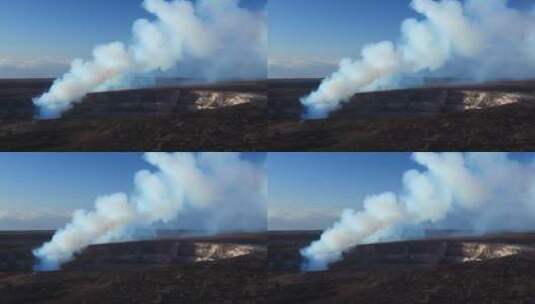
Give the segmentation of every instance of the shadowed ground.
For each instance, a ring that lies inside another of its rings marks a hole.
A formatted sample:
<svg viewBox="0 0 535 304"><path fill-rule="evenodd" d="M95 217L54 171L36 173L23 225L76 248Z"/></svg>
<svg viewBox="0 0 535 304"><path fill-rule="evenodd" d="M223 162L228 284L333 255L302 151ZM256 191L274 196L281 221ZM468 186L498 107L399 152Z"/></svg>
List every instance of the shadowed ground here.
<svg viewBox="0 0 535 304"><path fill-rule="evenodd" d="M43 121L33 119L37 110L33 105L31 99L47 90L51 83L49 79L41 80L0 80L0 150L21 151L162 151L198 151L202 150L219 151L252 151L261 149L260 140L265 137L267 131L265 83L261 81L235 82L207 85L167 85L155 88L90 94L83 103L77 104L60 119Z"/></svg>
<svg viewBox="0 0 535 304"><path fill-rule="evenodd" d="M438 85L434 83L432 87L357 94L339 110L332 113L329 119L302 121L300 117L304 110L299 102L299 98L309 93L319 85L319 79L294 79L292 80L270 80L268 84L269 132L267 143L269 150L286 151L425 151L445 150L466 151L484 150L503 151L525 151L535 148L535 122L532 118L535 114L535 81L506 81L475 85Z"/></svg>
<svg viewBox="0 0 535 304"><path fill-rule="evenodd" d="M29 267L35 262L30 251L52 236L52 232L23 232L13 233L5 232L0 234L0 259L10 263L0 265L0 294L1 303L11 304L18 303L153 303L267 303L266 284L267 279L266 252L266 239L264 234L235 234L210 237L163 237L156 240L99 245L90 247L60 271L40 273L32 273Z"/></svg>
<svg viewBox="0 0 535 304"><path fill-rule="evenodd" d="M270 303L524 303L530 303L535 295L535 256L533 252L535 245L535 234L504 234L479 237L443 237L417 241L397 242L359 246L347 253L343 261L333 264L329 271L304 273L299 271L300 258L299 249L309 244L310 240L319 238L319 232L280 232L269 234L269 287Z"/></svg>
<svg viewBox="0 0 535 304"><path fill-rule="evenodd" d="M346 253L343 260L333 264L328 271L300 273L301 256L298 251L320 236L321 231L283 231L277 232L245 234L240 233L207 237L168 235L152 240L107 244L91 246L60 271L43 273L32 273L31 267L35 262L31 250L50 238L53 232L0 232L0 295L1 303L274 303L531 303L535 293L535 233L505 233L493 235L464 237L441 234L421 240L382 243L359 246Z"/></svg>

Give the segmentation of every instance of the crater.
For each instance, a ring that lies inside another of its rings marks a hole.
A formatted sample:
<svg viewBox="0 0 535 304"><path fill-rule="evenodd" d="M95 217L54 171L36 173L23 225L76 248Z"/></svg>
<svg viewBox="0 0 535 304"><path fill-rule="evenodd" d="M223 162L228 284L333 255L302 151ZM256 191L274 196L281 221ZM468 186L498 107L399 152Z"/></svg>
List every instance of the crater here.
<svg viewBox="0 0 535 304"><path fill-rule="evenodd" d="M332 269L343 269L349 267L364 267L374 265L394 264L398 265L427 266L482 261L502 258L517 255L530 255L535 254L535 234L510 233L497 235L475 236L438 236L425 239L378 243L359 245L346 252L342 260L331 265ZM299 271L304 258L300 254L300 250L319 238L321 231L311 231L309 232L279 232L270 234L269 243L269 253L268 257L269 267L272 271Z"/></svg>
<svg viewBox="0 0 535 304"><path fill-rule="evenodd" d="M344 106L344 111L353 111L375 115L383 114L388 115L398 114L403 115L430 114L434 114L484 109L518 103L522 102L534 104L535 96L527 93L516 93L497 91L489 91L478 89L430 89L415 89L365 93L355 95L352 99L350 103Z"/></svg>
<svg viewBox="0 0 535 304"><path fill-rule="evenodd" d="M246 92L223 91L203 89L204 90L193 90L181 88L159 88L157 89L142 89L122 91L115 91L89 94L82 103L75 104L74 108L64 114L65 118L79 118L94 117L98 118L113 117L138 117L157 116L173 114L195 113L201 111L215 110L248 104L259 107L265 107L267 102L265 94Z"/></svg>
<svg viewBox="0 0 535 304"><path fill-rule="evenodd" d="M249 103L254 104L260 106L267 103L267 98L265 95L249 93L225 92L203 91L194 91L193 94L195 99L194 104L194 110L210 110L240 105Z"/></svg>
<svg viewBox="0 0 535 304"><path fill-rule="evenodd" d="M505 243L470 240L424 240L420 241L412 241L364 245L358 246L344 255L344 259L340 264L353 263L365 264L382 263L416 264L429 265L469 262L474 261L480 261L501 258L514 255L534 252L534 244L511 244Z"/></svg>
<svg viewBox="0 0 535 304"><path fill-rule="evenodd" d="M514 104L520 104L528 106L535 106L535 93L533 89L533 82L509 81L466 85L446 85L427 87L356 93L347 103L343 103L340 109L331 113L329 117L336 118L362 116L368 117L391 116L411 116L459 112L484 109ZM319 86L319 80L292 80L270 80L268 92L269 100L269 113L273 119L300 119L301 115L305 110L298 100L307 95Z"/></svg>
<svg viewBox="0 0 535 304"><path fill-rule="evenodd" d="M178 240L159 240L155 241L142 241L119 243L112 243L100 245L94 245L89 247L72 261L64 266L63 268L67 270L78 269L92 269L96 267L101 267L110 268L110 264L118 266L122 265L141 264L154 265L183 264L214 261L230 259L253 254L261 254L266 251L264 246L252 244L242 244L230 242L221 242Z"/></svg>
<svg viewBox="0 0 535 304"><path fill-rule="evenodd" d="M237 81L231 82L192 85L169 83L170 84L160 83L152 88L146 88L108 91L90 93L79 103L75 103L72 109L64 113L63 117L80 118L128 117L142 117L181 113L193 113L198 111L213 110L247 104L263 107L267 105L265 85L262 81ZM48 90L52 84L53 79L28 79L26 80L0 80L0 120L33 120L38 110L32 102L32 98L39 96Z"/></svg>
<svg viewBox="0 0 535 304"><path fill-rule="evenodd" d="M170 237L163 236L163 232L159 232L159 236L155 239L92 245L80 253L76 254L73 260L63 265L62 270L106 270L129 269L133 266L139 267L161 265L178 265L207 262L214 262L251 257L265 260L267 253L265 236L259 233L246 233L226 234L210 236L181 236L182 232L172 232ZM38 262L32 251L51 239L54 231L45 231L41 232L0 232L0 272L30 272Z"/></svg>

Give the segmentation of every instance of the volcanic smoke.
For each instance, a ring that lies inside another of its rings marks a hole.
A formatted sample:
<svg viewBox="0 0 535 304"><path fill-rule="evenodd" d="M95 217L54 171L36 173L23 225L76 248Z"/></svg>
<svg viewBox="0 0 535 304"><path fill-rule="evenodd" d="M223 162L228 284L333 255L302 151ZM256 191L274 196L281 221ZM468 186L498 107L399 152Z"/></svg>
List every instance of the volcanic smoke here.
<svg viewBox="0 0 535 304"><path fill-rule="evenodd" d="M199 219L209 232L215 233L220 230L241 230L250 231L266 229L266 205L264 199L266 195L267 184L262 166L244 159L237 153L202 153L198 154L186 153L147 153L144 158L159 169L154 172L144 170L135 174L135 189L130 197L123 193L118 193L97 198L93 211L79 210L75 212L70 223L56 232L51 240L32 252L40 261L34 268L39 271L49 271L59 269L61 265L73 259L75 254L79 253L90 245L132 239L136 228L147 229L158 223L169 223L175 220L180 220L195 212L202 214L203 218Z"/></svg>
<svg viewBox="0 0 535 304"><path fill-rule="evenodd" d="M330 112L336 110L356 93L394 87L399 76L425 72L434 72L448 66L453 68L456 64L463 67L462 73L481 80L489 78L511 78L526 77L526 73L531 75L535 62L535 9L529 12L523 12L510 8L507 0L467 0L464 4L457 0L412 0L410 7L423 16L424 20L406 19L401 26L401 37L398 43L386 41L368 45L362 49L361 58L356 60L346 58L341 61L338 70L324 80L316 91L300 99L302 103L308 110L303 116L308 119L317 119L326 118Z"/></svg>
<svg viewBox="0 0 535 304"><path fill-rule="evenodd" d="M184 0L143 0L143 8L155 16L156 20L139 19L133 24L131 44L127 45L121 42L114 42L94 47L92 60L77 59L72 62L70 71L55 81L50 90L41 96L34 99L34 104L40 108L40 118L56 118L72 107L73 103L81 102L84 96L91 92L107 90L116 87L127 86L129 76L159 71L168 71L179 63L184 64L190 61L204 61L210 63L210 69L201 72L211 80L241 76L236 75L245 63L250 71L262 66L261 70L265 71L267 33L264 13L250 11L239 6L239 0L199 0L195 2Z"/></svg>
<svg viewBox="0 0 535 304"><path fill-rule="evenodd" d="M326 270L329 264L341 260L344 253L357 245L386 240L395 239L405 228L424 227L421 225L460 224L479 233L491 231L509 230L518 231L534 228L535 214L535 158L527 164L511 159L506 153L415 153L412 158L426 170L409 170L403 174L403 189L399 195L391 192L368 196L363 203L363 209L358 211L349 209L344 211L339 219L334 225L323 232L319 239L300 251L304 259L303 270L308 271Z"/></svg>

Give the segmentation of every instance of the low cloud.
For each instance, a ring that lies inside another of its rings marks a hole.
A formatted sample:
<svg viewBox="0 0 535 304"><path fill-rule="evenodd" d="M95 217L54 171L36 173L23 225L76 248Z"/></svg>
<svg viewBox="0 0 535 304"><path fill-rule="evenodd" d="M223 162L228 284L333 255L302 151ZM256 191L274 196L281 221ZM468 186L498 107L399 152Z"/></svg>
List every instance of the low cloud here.
<svg viewBox="0 0 535 304"><path fill-rule="evenodd" d="M8 231L11 230L55 230L65 225L70 220L71 214L66 212L56 212L54 213L37 211L27 212L19 212L5 211L0 210L0 230Z"/></svg>
<svg viewBox="0 0 535 304"><path fill-rule="evenodd" d="M42 78L47 77L51 78L56 77L68 70L69 66L69 61L54 60L42 59L43 60L25 59L3 58L0 57L0 78Z"/></svg>
<svg viewBox="0 0 535 304"><path fill-rule="evenodd" d="M341 210L336 208L306 207L294 207L292 208L274 207L270 207L268 211L268 224L269 230L312 230L323 229L332 224L332 222L336 220L341 212Z"/></svg>
<svg viewBox="0 0 535 304"><path fill-rule="evenodd" d="M309 58L305 59L299 58L270 58L268 61L268 73L270 78L322 78L337 70L338 62L334 60L315 58Z"/></svg>

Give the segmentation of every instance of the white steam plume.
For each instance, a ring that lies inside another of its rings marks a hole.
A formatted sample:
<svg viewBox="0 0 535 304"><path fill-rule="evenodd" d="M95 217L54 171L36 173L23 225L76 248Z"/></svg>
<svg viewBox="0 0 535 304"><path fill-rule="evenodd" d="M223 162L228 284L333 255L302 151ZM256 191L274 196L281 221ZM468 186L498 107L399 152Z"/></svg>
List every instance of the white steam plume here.
<svg viewBox="0 0 535 304"><path fill-rule="evenodd" d="M267 186L263 166L251 162L234 153L203 153L199 154L185 153L147 153L145 159L159 169L155 172L141 171L135 175L135 190L129 198L124 192L98 198L95 203L95 209L91 211L79 210L75 212L70 223L55 233L52 240L34 251L34 255L38 258L40 263L36 266L36 270L57 270L60 265L73 259L74 255L82 251L89 245L130 239L135 228L148 228L159 223L166 223L186 217L191 212L203 211L210 233L221 229L244 230L266 230L266 208L265 199ZM226 217L232 217L232 222L226 221Z"/></svg>
<svg viewBox="0 0 535 304"><path fill-rule="evenodd" d="M355 93L374 90L383 87L393 87L396 77L404 74L438 70L458 61L468 69L462 72L478 78L523 77L522 71L528 70L531 75L535 62L535 11L523 12L509 8L507 0L467 0L464 4L457 0L412 0L411 7L425 18L423 20L407 19L401 24L401 37L398 43L387 41L368 45L363 48L360 60L343 59L338 70L323 81L317 90L300 100L307 109L306 118L324 118L350 99Z"/></svg>
<svg viewBox="0 0 535 304"><path fill-rule="evenodd" d="M57 118L65 111L71 108L73 103L82 101L83 97L90 92L104 90L120 85L126 85L128 75L169 70L179 63L197 60L209 62L211 67L205 76L211 80L240 76L231 74L222 74L241 69L239 62L246 61L249 69L256 69L261 66L260 70L265 70L267 37L264 13L250 11L239 6L239 0L200 0L193 2L186 0L143 0L143 7L157 18L153 21L138 19L133 26L132 41L128 46L120 41L98 46L93 51L93 58L87 61L79 59L73 61L70 71L55 81L48 92L33 101L40 108L40 118Z"/></svg>
<svg viewBox="0 0 535 304"><path fill-rule="evenodd" d="M306 261L302 268L307 271L324 270L332 263L341 259L344 253L357 245L395 237L402 227L444 223L463 218L469 228L479 232L505 230L535 229L535 166L533 161L527 164L512 159L505 153L472 153L468 154L454 153L415 153L412 158L419 164L425 167L426 171L410 170L403 175L403 191L397 195L391 192L367 197L364 202L364 207L362 211L346 210L335 224L322 233L321 238L300 251Z"/></svg>

